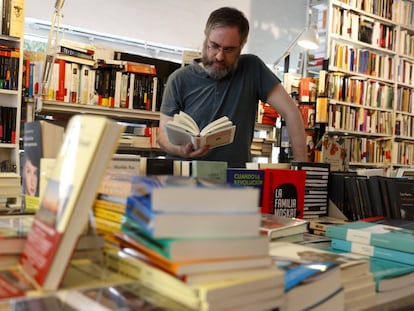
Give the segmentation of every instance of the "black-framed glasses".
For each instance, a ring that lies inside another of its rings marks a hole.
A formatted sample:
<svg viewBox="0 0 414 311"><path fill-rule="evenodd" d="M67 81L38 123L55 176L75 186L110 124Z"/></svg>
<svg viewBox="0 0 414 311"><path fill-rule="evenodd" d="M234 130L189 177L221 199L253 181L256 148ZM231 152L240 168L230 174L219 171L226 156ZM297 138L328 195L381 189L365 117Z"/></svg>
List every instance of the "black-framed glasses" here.
<svg viewBox="0 0 414 311"><path fill-rule="evenodd" d="M211 42L208 39L209 43L207 44L207 48L212 52L216 54L220 53L218 52L222 52L225 54L229 55L235 53L240 47L241 46L227 47L223 47L213 42Z"/></svg>

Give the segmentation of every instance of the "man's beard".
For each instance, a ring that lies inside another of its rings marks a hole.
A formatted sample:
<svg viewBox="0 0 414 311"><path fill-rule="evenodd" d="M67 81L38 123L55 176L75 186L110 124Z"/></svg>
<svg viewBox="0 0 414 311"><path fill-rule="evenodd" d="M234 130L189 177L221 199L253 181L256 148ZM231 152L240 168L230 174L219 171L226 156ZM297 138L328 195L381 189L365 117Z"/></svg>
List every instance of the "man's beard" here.
<svg viewBox="0 0 414 311"><path fill-rule="evenodd" d="M231 73L235 71L237 67L238 62L237 60L234 64L230 65L225 64L225 68L216 68L212 65L217 61L213 58L214 59L207 59L207 57L204 52L204 54L202 57L202 63L204 66L204 68L208 74L208 75L214 79L218 80L222 79Z"/></svg>

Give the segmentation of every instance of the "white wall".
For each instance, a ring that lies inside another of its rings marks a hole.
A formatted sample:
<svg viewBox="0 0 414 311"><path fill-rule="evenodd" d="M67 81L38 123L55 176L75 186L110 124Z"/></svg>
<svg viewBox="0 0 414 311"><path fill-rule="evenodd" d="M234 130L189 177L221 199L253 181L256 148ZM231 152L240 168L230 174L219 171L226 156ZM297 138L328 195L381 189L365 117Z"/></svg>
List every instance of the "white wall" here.
<svg viewBox="0 0 414 311"><path fill-rule="evenodd" d="M200 49L203 39L203 31L206 20L211 11L222 6L233 6L243 11L249 19L251 28L249 39L244 52L254 53L260 56L266 63L271 64L282 54L289 44L306 24L306 8L307 0L226 0L105 0L66 0L63 7L63 17L62 24L78 27L97 32L117 35L125 37L192 49ZM55 0L26 0L26 17L38 19L50 22L53 16ZM295 62L295 56L292 55L291 64Z"/></svg>

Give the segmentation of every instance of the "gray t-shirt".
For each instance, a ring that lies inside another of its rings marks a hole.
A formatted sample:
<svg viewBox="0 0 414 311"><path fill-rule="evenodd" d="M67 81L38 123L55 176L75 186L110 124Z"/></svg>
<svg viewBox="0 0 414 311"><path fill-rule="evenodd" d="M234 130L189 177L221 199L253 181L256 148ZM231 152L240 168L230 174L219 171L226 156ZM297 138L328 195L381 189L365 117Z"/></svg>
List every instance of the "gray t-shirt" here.
<svg viewBox="0 0 414 311"><path fill-rule="evenodd" d="M194 64L178 69L170 75L162 98L161 112L167 115L172 116L182 110L193 117L201 129L211 122L222 116L228 116L236 126L236 131L233 143L210 150L207 155L199 159L203 160L228 161L228 167L245 167L245 163L251 160L250 147L254 131L256 114L259 99L265 102L270 91L280 81L266 65L256 56L250 54L240 55L237 70L231 75L220 80L212 79L199 64ZM177 158L171 155L166 156L170 158Z"/></svg>

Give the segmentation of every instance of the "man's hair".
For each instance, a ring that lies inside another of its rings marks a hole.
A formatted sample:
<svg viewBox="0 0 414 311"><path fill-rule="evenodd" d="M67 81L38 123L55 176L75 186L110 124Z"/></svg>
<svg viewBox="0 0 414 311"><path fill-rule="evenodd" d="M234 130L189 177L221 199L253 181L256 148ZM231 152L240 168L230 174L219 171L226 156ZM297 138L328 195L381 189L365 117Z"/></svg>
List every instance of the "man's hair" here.
<svg viewBox="0 0 414 311"><path fill-rule="evenodd" d="M244 14L240 11L234 8L228 7L222 7L212 12L209 17L207 21L204 33L208 37L212 29L219 27L238 27L241 41L240 43L242 46L246 43L249 31L249 23Z"/></svg>

